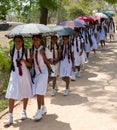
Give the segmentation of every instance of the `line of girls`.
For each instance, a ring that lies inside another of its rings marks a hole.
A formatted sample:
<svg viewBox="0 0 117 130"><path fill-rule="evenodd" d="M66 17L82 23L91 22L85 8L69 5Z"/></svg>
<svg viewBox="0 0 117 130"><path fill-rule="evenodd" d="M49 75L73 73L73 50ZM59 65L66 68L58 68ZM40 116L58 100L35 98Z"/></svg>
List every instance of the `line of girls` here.
<svg viewBox="0 0 117 130"><path fill-rule="evenodd" d="M24 41L22 36L15 36L13 40L14 41L14 45L13 49L10 54L11 56L11 70L9 82L6 94L6 98L10 99L9 100L9 110L8 117L4 122L5 125L9 125L13 123L13 112L15 100L22 100L23 102L23 109L21 115L21 119L23 120L27 118L26 107L27 109L28 98L35 96L37 97L37 110L34 116L34 120L40 120L47 111L45 105L44 100L44 96L46 95L48 83L48 68L52 68L49 70L52 70L50 74L50 77L53 82L53 86L51 95L54 96L56 95L56 89L55 91L57 76L59 75L66 84L65 89L63 93L64 96L67 96L69 94L69 90L70 78L74 73L76 70L75 76L81 77L80 76L80 66L85 62L85 58L88 58L89 53L92 49L95 53L98 44L97 40L99 35L99 40L102 46L104 45L105 47L105 37L102 38L102 35L107 35L104 31L104 20L102 20L99 27L96 31L96 25L98 24L94 24L90 23L88 29L87 27L81 30L77 29L75 31L75 36L71 39L70 36L63 36L61 45L62 46L58 45L58 37L56 36L52 36L51 39L51 43L49 47L47 48L44 47L42 41L42 36L40 35L33 35L32 38L33 46L30 54L30 51L25 49L24 46ZM29 68L34 68L31 70L35 70L33 74L33 84L30 73ZM95 30L94 28L95 25Z"/></svg>

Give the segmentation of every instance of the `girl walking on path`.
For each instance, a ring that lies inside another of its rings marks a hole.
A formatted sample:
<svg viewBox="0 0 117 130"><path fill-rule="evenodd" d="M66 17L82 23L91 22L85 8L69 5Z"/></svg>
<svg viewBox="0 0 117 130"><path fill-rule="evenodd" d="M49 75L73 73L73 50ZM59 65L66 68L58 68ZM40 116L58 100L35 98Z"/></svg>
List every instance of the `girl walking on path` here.
<svg viewBox="0 0 117 130"><path fill-rule="evenodd" d="M26 119L27 117L26 113L26 109L29 97L32 97L31 83L31 79L29 71L27 67L31 67L31 63L29 62L29 58L30 58L29 54L26 54L26 52L29 52L24 49L24 42L22 36L15 36L13 40L14 42L14 47L12 51L11 52L11 70L9 82L6 94L6 98L10 99L9 100L9 112L8 117L4 122L5 125L9 125L13 123L13 114L14 104L15 100L22 100L23 102L23 110L21 115L21 119Z"/></svg>
<svg viewBox="0 0 117 130"><path fill-rule="evenodd" d="M115 27L115 25L113 19L114 18L110 18L110 20L108 24L108 33L110 38L110 42L112 39L112 37L114 41L114 39Z"/></svg>
<svg viewBox="0 0 117 130"><path fill-rule="evenodd" d="M48 83L48 71L47 66L50 66L50 62L49 61L46 57L45 50L42 44L42 36L40 35L33 35L32 39L34 48L33 49L33 59L34 63L35 75L33 80L34 82L33 87L32 85L33 91L33 95L37 96L37 111L34 116L34 120L40 120L47 111L46 110L44 99L44 97L46 94Z"/></svg>
<svg viewBox="0 0 117 130"><path fill-rule="evenodd" d="M63 43L61 49L61 54L60 69L60 77L62 77L62 80L65 81L66 85L66 88L63 94L65 96L67 96L69 93L70 76L71 76L72 72L72 70L75 71L74 63L74 59L73 48L71 43L69 39L69 36L63 36Z"/></svg>
<svg viewBox="0 0 117 130"><path fill-rule="evenodd" d="M54 36L51 36L51 43L49 47L49 49L52 54L52 58L50 59L51 63L51 67L53 71L54 72L51 72L50 76L50 80L52 80L53 84L52 89L51 96L55 96L57 91L56 90L56 83L57 77L59 74L59 66L60 52L59 46L57 42L58 39L56 35L52 35Z"/></svg>

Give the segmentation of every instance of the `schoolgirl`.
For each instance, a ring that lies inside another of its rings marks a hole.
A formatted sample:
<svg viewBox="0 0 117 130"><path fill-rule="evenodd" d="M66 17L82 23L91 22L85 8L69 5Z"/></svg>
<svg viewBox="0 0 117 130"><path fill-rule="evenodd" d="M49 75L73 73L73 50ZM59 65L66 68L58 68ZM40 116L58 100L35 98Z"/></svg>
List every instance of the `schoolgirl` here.
<svg viewBox="0 0 117 130"><path fill-rule="evenodd" d="M37 97L37 111L34 116L34 120L40 120L47 111L46 110L44 99L44 97L46 94L48 83L48 71L47 66L50 66L50 62L49 61L46 57L45 51L42 43L42 36L40 35L34 35L32 36L33 46L33 54L32 52L33 56L34 65L35 75L33 81L34 83L32 87L33 89L33 95Z"/></svg>
<svg viewBox="0 0 117 130"><path fill-rule="evenodd" d="M54 72L51 72L50 76L50 80L52 80L53 84L52 89L51 96L55 96L57 91L56 90L56 83L57 77L59 74L59 66L60 52L59 46L57 42L58 38L56 35L52 35L51 38L51 42L49 46L49 49L52 54L52 58L50 59L51 67L53 71Z"/></svg>
<svg viewBox="0 0 117 130"><path fill-rule="evenodd" d="M102 49L105 49L105 43L106 37L106 33L105 20L104 18L101 18L99 27L98 28L98 38L101 45Z"/></svg>
<svg viewBox="0 0 117 130"><path fill-rule="evenodd" d="M73 45L74 57L75 70L76 68L75 72L76 70L76 76L78 77L82 76L80 74L80 68L81 64L84 64L85 62L84 47L84 42L83 37L80 36L80 31L79 30L75 30L75 34L73 42L74 47Z"/></svg>
<svg viewBox="0 0 117 130"><path fill-rule="evenodd" d="M96 56L96 51L98 46L97 41L94 34L95 34L94 29L93 23L91 21L89 24L89 30L90 42L93 42L89 44L93 44L91 45L91 49L94 53L94 56Z"/></svg>
<svg viewBox="0 0 117 130"><path fill-rule="evenodd" d="M112 37L114 41L115 26L112 16L109 20L108 27L108 33L110 38L110 42L112 39Z"/></svg>
<svg viewBox="0 0 117 130"><path fill-rule="evenodd" d="M31 83L31 79L29 71L30 70L26 67L31 67L31 63L29 61L29 57L30 59L29 53L25 53L30 51L26 51L26 49L24 49L24 42L22 36L15 36L13 40L14 42L14 46L12 51L11 52L11 70L10 77L6 94L6 98L10 99L9 100L9 112L8 117L4 122L5 125L9 125L13 123L13 114L14 104L15 100L22 100L23 102L23 110L21 115L21 119L26 119L27 117L26 113L26 109L29 97L32 97Z"/></svg>
<svg viewBox="0 0 117 130"><path fill-rule="evenodd" d="M63 42L61 48L61 53L60 68L60 77L62 77L62 80L65 81L66 85L66 89L64 91L63 95L66 96L69 94L69 87L70 81L70 77L72 73L72 69L73 71L75 70L74 63L74 59L73 48L69 38L69 36L63 36Z"/></svg>
<svg viewBox="0 0 117 130"><path fill-rule="evenodd" d="M82 34L84 41L84 47L86 54L86 60L88 63L89 55L89 54L91 50L90 42L89 41L89 36L88 27L87 25L84 29L83 27L83 36Z"/></svg>

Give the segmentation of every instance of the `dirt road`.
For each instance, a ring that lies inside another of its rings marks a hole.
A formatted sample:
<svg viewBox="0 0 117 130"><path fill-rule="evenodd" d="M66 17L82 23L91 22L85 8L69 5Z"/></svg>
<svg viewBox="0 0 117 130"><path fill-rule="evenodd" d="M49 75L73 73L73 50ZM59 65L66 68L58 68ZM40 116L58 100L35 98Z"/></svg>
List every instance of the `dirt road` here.
<svg viewBox="0 0 117 130"><path fill-rule="evenodd" d="M5 127L3 126L3 122L6 117L6 115L1 118L0 121L0 130L117 130L117 42L113 43L107 43L107 47L105 51L97 51L97 57L94 57L93 53L90 54L89 63L86 65L84 70L82 70L81 74L81 78L77 78L77 81L73 82L71 82L70 95L66 97L62 96L62 95L64 88L64 83L60 78L58 82L58 86L59 90L58 93L55 97L51 97L50 94L51 90L51 86L49 86L46 98L47 114L48 115L45 115L41 121L37 122L33 121L33 118L32 118L35 113L37 108L36 105L36 99L34 98L30 99L29 102L27 111L28 117L28 119L24 121L20 121L20 116L22 108L22 106L20 103L14 110L14 124L9 127Z"/></svg>

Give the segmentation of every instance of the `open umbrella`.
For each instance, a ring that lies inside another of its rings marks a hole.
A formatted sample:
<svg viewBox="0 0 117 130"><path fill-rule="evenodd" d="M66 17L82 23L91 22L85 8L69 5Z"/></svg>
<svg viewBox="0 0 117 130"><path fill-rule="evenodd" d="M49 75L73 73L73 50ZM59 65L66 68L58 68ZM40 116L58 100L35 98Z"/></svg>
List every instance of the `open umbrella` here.
<svg viewBox="0 0 117 130"><path fill-rule="evenodd" d="M59 24L60 26L64 26L71 27L71 28L78 27L79 28L80 27L84 27L84 25L77 21L69 20L71 21L65 21Z"/></svg>
<svg viewBox="0 0 117 130"><path fill-rule="evenodd" d="M102 13L109 17L112 17L116 15L112 12L108 11L105 11Z"/></svg>
<svg viewBox="0 0 117 130"><path fill-rule="evenodd" d="M93 15L95 18L96 19L106 18L107 19L108 18L105 14L101 13L96 13Z"/></svg>
<svg viewBox="0 0 117 130"><path fill-rule="evenodd" d="M50 27L52 31L58 34L59 36L72 35L74 34L74 30L73 29L69 27L61 26L57 25L59 26Z"/></svg>
<svg viewBox="0 0 117 130"><path fill-rule="evenodd" d="M88 16L79 16L78 19L83 20L86 22L94 22L94 19L92 17Z"/></svg>
<svg viewBox="0 0 117 130"><path fill-rule="evenodd" d="M12 38L17 35L20 35L24 37L32 37L32 35L37 34L42 34L51 33L52 31L50 28L45 25L41 24L29 23L31 24L25 24L19 25L14 28L7 34L6 33L6 37L11 38Z"/></svg>
<svg viewBox="0 0 117 130"><path fill-rule="evenodd" d="M86 25L86 22L83 20L77 18L73 20L76 21L77 23L77 21L84 25Z"/></svg>

